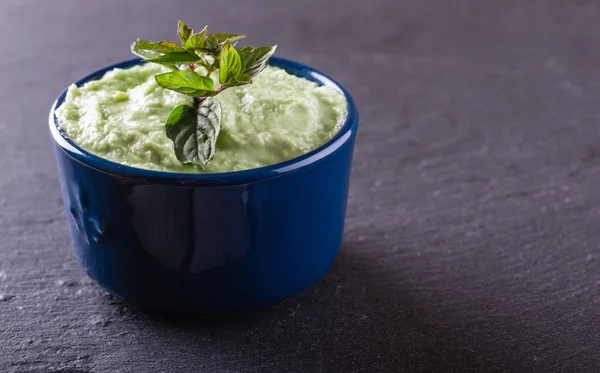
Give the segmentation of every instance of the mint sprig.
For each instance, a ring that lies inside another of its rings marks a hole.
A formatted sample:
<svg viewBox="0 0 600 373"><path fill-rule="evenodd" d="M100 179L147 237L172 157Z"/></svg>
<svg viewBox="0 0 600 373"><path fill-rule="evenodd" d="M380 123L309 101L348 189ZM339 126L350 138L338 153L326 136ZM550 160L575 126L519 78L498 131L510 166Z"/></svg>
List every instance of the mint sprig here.
<svg viewBox="0 0 600 373"><path fill-rule="evenodd" d="M174 71L156 75L155 80L161 87L194 97L194 105L180 105L172 111L165 126L167 136L173 141L175 153L179 161L185 164L197 164L203 167L213 158L217 139L221 125L221 104L214 96L228 88L252 83L252 79L267 67L269 58L275 53L276 46L245 47L237 48L233 42L245 38L243 34L220 33L208 33L208 25L196 33L183 22L179 21L177 31L180 43L165 40L156 42L139 39L130 46L133 53L148 62L164 65ZM213 81L211 74L218 70L218 82Z"/></svg>

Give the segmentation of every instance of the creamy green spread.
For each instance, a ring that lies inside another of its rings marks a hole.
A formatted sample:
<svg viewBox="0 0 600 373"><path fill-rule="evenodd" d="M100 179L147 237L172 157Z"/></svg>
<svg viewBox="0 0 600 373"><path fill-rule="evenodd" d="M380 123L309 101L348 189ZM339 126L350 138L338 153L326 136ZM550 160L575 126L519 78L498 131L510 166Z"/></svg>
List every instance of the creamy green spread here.
<svg viewBox="0 0 600 373"><path fill-rule="evenodd" d="M217 141L215 157L203 168L194 164L184 165L176 158L173 148L173 142L166 136L165 123L171 111L180 104L192 104L191 97L161 87L155 82L154 75L169 70L159 65L149 63L126 69L115 69L108 72L99 80L87 82L82 87L71 86L64 101L56 111L59 127L75 143L91 153L122 164L140 168L176 172L226 172L260 167L284 161L299 156L316 148L330 139L339 131L346 114L346 102L344 96L332 87L318 85L308 80L291 75L279 68L269 66L255 78L252 84L225 90L216 97L222 104L221 131Z"/></svg>

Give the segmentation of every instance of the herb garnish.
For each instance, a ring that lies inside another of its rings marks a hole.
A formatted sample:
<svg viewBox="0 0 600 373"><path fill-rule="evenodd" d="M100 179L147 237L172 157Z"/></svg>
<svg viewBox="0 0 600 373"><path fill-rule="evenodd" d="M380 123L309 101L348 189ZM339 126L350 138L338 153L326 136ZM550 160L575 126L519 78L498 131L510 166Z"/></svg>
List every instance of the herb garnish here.
<svg viewBox="0 0 600 373"><path fill-rule="evenodd" d="M174 71L156 75L155 80L162 87L194 97L194 105L180 105L171 112L165 125L167 136L173 141L175 153L179 161L185 164L193 163L204 167L215 155L215 146L221 125L221 104L214 96L228 88L248 84L267 66L268 60L275 51L276 46L249 47L236 48L233 43L246 35L223 33L208 34L208 26L196 33L180 20L177 31L180 43L169 41L153 42L139 39L131 45L132 52L147 61L166 66ZM210 76L218 69L218 88Z"/></svg>

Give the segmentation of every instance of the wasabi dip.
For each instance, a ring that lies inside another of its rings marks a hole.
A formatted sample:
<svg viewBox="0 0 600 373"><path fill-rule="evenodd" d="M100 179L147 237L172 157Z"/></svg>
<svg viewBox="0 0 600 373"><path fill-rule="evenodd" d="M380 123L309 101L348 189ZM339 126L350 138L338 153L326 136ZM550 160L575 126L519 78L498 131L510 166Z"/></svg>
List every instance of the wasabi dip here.
<svg viewBox="0 0 600 373"><path fill-rule="evenodd" d="M165 66L149 63L126 69L115 69L106 73L101 79L88 82L81 87L71 86L64 101L56 111L59 127L71 140L84 149L103 158L133 167L172 172L222 172L249 169L277 163L299 156L316 148L329 140L339 131L346 114L346 102L344 96L333 87L319 86L315 83L289 74L280 68L269 66L253 79L253 83L228 89L217 95L222 107L221 131L217 139L215 157L203 167L196 164L183 164L176 157L172 142L165 133L165 122L174 108L183 104L191 105L194 98L159 86L154 79L155 75L169 71Z"/></svg>

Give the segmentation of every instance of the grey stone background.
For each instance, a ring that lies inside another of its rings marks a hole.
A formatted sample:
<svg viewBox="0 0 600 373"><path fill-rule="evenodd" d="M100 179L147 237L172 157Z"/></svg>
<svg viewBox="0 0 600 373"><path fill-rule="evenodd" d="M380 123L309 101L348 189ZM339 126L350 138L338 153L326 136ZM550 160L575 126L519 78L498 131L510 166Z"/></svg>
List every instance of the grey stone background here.
<svg viewBox="0 0 600 373"><path fill-rule="evenodd" d="M5 1L0 2L0 306L0 372L376 372L600 372L600 52L600 4L596 1L481 0L257 1ZM344 245L336 263L322 281L302 294L279 305L235 319L206 321L167 319L140 313L110 298L83 275L72 255L47 128L47 112L56 95L72 81L102 66L130 57L128 45L137 36L151 39L172 38L179 17L196 26L211 25L213 29L246 32L254 43L278 43L279 55L310 64L336 77L353 92L361 112L361 126L355 155Z"/></svg>

